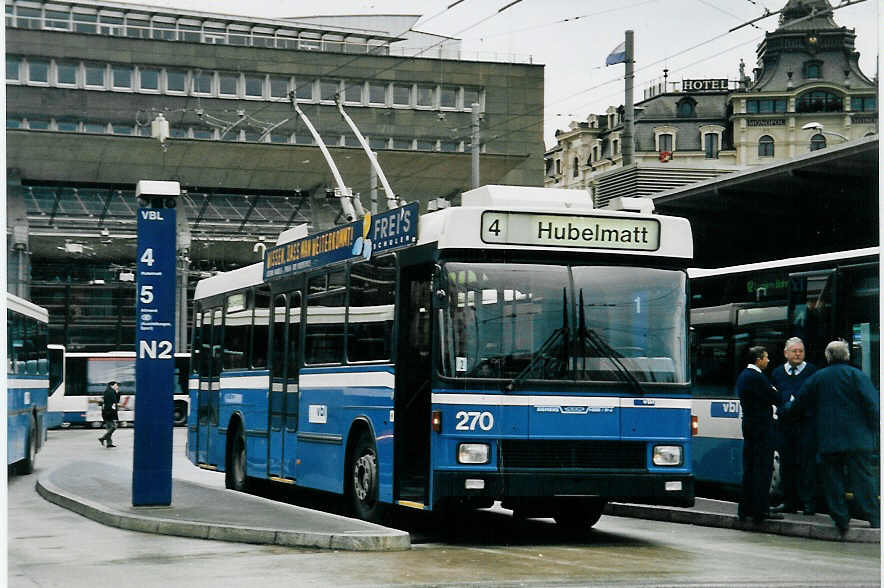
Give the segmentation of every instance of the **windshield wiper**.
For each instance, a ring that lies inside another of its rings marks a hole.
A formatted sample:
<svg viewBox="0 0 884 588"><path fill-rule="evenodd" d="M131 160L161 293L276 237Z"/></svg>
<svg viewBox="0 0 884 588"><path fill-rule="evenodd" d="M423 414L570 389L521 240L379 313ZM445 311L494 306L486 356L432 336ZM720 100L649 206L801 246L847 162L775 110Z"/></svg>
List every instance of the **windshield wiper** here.
<svg viewBox="0 0 884 588"><path fill-rule="evenodd" d="M578 341L584 345L589 345L596 355L608 360L613 364L620 379L630 385L638 395L644 395L646 392L637 378L620 360L623 356L606 341L594 330L587 326L583 298L583 289L581 288L579 294L579 307ZM581 351L585 357L586 352L585 348Z"/></svg>
<svg viewBox="0 0 884 588"><path fill-rule="evenodd" d="M504 388L508 391L513 391L516 385L522 383L535 369L539 365L543 364L542 374L551 371L558 366L558 371L562 371L562 366L567 366L567 358L569 346L570 334L566 291L563 287L563 313L562 326L555 329L539 348L532 354L530 363L514 377L510 381ZM557 355L548 352L560 344L563 351Z"/></svg>

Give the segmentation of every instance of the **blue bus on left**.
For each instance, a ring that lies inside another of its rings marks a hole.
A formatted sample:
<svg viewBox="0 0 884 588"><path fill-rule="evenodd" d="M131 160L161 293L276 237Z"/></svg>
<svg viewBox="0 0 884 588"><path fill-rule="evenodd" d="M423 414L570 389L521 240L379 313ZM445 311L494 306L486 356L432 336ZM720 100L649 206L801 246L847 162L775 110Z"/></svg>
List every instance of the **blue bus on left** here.
<svg viewBox="0 0 884 588"><path fill-rule="evenodd" d="M48 314L46 309L14 295L6 293L7 309L7 462L17 473L26 474L33 472L37 453L46 439L46 423L45 418L48 396L53 385L57 385L60 379L58 370L50 360L48 347Z"/></svg>

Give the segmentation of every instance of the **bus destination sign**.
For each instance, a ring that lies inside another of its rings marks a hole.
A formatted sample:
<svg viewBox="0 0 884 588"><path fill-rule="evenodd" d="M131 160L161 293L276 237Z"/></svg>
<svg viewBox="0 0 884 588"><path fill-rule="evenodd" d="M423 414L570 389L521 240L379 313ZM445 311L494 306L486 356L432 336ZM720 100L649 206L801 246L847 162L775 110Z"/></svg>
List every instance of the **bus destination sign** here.
<svg viewBox="0 0 884 588"><path fill-rule="evenodd" d="M368 213L362 219L297 240L270 248L265 253L263 274L265 280L282 277L304 270L346 260L361 258L367 260L376 255L410 246L417 242L419 204L415 202L375 215Z"/></svg>
<svg viewBox="0 0 884 588"><path fill-rule="evenodd" d="M658 220L624 217L558 215L515 212L489 212L482 214L481 238L484 243L554 247L593 248L644 251L656 251L660 244L660 224Z"/></svg>

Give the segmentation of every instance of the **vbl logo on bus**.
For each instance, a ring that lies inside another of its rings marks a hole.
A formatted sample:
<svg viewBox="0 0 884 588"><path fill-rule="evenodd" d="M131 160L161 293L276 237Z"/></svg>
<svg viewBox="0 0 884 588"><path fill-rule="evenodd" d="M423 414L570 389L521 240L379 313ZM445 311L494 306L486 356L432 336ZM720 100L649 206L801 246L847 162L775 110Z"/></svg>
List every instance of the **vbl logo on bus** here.
<svg viewBox="0 0 884 588"><path fill-rule="evenodd" d="M738 400L733 400L729 401L717 401L711 403L710 412L710 417L727 418L739 418L740 412L740 404Z"/></svg>

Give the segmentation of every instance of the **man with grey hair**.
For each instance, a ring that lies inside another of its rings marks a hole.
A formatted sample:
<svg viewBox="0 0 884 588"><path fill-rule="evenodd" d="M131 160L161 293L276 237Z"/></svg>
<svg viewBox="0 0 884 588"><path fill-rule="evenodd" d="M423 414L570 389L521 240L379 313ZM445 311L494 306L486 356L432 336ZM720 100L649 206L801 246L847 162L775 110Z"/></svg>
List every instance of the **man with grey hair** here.
<svg viewBox="0 0 884 588"><path fill-rule="evenodd" d="M812 409L808 405L799 413L793 414L793 418L777 420L777 444L780 456L780 475L783 498L782 506L773 508L773 512L795 512L800 509L807 515L815 514L816 474L816 457L817 451ZM817 367L805 360L805 349L803 341L797 337L791 337L785 342L784 351L785 363L772 370L770 380L780 393L782 397L777 406L778 411L795 395L810 376L817 371Z"/></svg>
<svg viewBox="0 0 884 588"><path fill-rule="evenodd" d="M829 366L820 370L809 378L792 401L783 408L783 417L788 418L809 406L814 410L818 449L822 461L821 468L827 506L830 514L842 538L847 534L852 510L870 523L872 528L880 528L880 496L877 470L879 439L879 395L868 376L848 363L850 356L848 344L841 340L829 342L824 352Z"/></svg>

